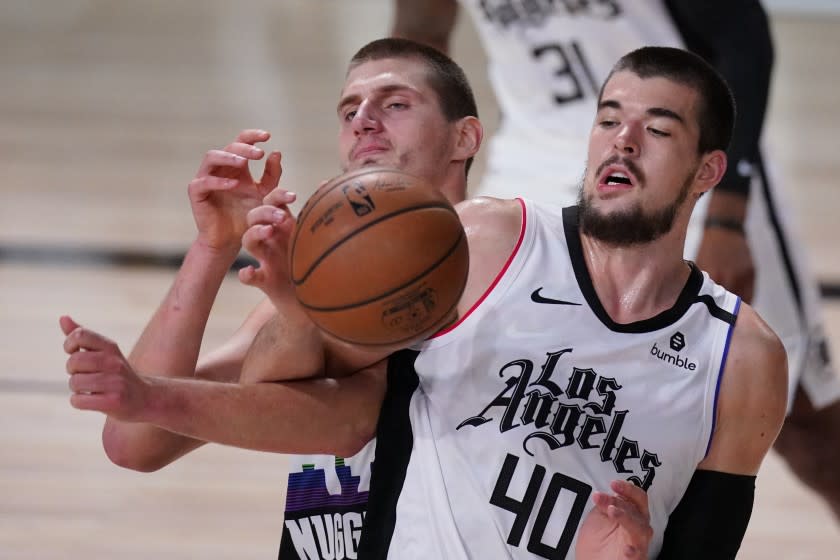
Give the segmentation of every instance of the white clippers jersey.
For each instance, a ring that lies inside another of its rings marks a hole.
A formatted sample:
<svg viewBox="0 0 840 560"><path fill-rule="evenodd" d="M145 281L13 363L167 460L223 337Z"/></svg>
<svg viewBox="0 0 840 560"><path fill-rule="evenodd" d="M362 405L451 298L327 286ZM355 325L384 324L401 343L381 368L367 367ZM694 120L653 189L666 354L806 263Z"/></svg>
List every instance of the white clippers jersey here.
<svg viewBox="0 0 840 560"><path fill-rule="evenodd" d="M668 517L680 501L698 464L706 454L713 431L717 393L740 300L694 268L674 307L650 319L624 325L613 323L600 304L585 265L577 225L577 209L523 202L523 230L516 251L484 298L455 327L423 343L412 368L389 372L389 391L400 392L396 384L410 385L406 396L387 399L393 404L383 409L371 493L363 539L379 540L380 556L403 559L573 558L578 524L591 509L591 491L609 491L610 480L627 479L648 490L654 538L650 551L654 557L659 551ZM374 489L378 478L390 478L390 494ZM393 457L404 453L402 465Z"/></svg>
<svg viewBox="0 0 840 560"><path fill-rule="evenodd" d="M591 0L587 2L565 2L546 0L460 0L461 4L469 11L487 54L489 75L502 115L500 129L492 139L485 181L479 193L506 198L520 196L522 185L528 185L529 197L562 204L574 204L586 157L586 146L594 115L599 88L618 59L632 50L647 45L682 47L682 41L662 0Z"/></svg>

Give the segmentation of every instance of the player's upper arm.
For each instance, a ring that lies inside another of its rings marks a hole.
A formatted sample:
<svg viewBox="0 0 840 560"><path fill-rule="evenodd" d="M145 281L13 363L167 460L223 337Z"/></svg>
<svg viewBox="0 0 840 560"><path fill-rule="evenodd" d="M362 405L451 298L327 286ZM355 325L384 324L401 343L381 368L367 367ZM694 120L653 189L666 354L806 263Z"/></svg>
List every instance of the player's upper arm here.
<svg viewBox="0 0 840 560"><path fill-rule="evenodd" d="M449 51L449 40L456 21L457 13L457 0L395 0L395 6L394 17L391 34L396 37L409 39L429 45L445 53Z"/></svg>
<svg viewBox="0 0 840 560"><path fill-rule="evenodd" d="M718 398L717 421L709 453L700 464L699 468L746 475L756 474L762 461L780 431L786 411L787 387L787 357L783 346L775 334L748 304L742 304L732 338Z"/></svg>

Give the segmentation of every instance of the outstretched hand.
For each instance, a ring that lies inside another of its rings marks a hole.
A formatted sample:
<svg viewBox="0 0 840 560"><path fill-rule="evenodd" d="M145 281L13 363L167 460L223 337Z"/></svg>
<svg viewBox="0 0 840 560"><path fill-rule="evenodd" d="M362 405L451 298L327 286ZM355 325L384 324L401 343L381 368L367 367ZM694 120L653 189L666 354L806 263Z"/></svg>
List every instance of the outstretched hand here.
<svg viewBox="0 0 840 560"><path fill-rule="evenodd" d="M653 532L650 522L647 494L644 490L627 481L615 480L610 485L615 495L595 491L592 496L595 506L584 520L579 530L575 557L579 560L636 560L646 559Z"/></svg>
<svg viewBox="0 0 840 560"><path fill-rule="evenodd" d="M188 192L198 231L198 241L212 249L238 251L242 236L246 229L246 216L249 211L261 204L264 197L277 187L282 172L280 151L271 152L266 160L263 177L257 182L249 171L249 161L257 161L265 157L265 152L254 144L264 142L270 138L270 133L260 130L250 129L241 131L234 141L223 148L208 151L204 157L194 179L189 183Z"/></svg>
<svg viewBox="0 0 840 560"><path fill-rule="evenodd" d="M63 347L69 357L66 363L66 372L70 374L69 385L71 391L70 404L77 409L99 411L118 419L128 421L138 421L146 407L148 398L148 383L133 370L115 342L95 332L81 326L68 316L62 316L59 321L61 329L66 336Z"/></svg>

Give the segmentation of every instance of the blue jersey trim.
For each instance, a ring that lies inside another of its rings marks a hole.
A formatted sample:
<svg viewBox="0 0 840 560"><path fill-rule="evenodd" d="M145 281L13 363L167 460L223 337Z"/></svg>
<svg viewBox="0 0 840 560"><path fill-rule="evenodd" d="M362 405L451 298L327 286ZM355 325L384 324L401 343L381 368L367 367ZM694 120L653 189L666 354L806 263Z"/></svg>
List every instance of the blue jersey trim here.
<svg viewBox="0 0 840 560"><path fill-rule="evenodd" d="M713 406L712 425L711 431L704 458L708 455L712 442L716 426L717 410L721 383L725 366L726 365L731 341L735 326L734 320L730 325L727 335L715 390ZM737 297L733 315L737 317L741 303L741 298Z"/></svg>

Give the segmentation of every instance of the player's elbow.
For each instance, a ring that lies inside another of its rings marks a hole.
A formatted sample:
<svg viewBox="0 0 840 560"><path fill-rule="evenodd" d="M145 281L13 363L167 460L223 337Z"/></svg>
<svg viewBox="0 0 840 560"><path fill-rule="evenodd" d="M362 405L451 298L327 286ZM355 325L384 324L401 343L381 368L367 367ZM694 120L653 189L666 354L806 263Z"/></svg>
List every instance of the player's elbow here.
<svg viewBox="0 0 840 560"><path fill-rule="evenodd" d="M112 463L122 468L147 473L157 471L171 463L173 459L156 453L150 453L133 445L124 437L113 429L109 429L107 423L102 435L102 443L105 454Z"/></svg>
<svg viewBox="0 0 840 560"><path fill-rule="evenodd" d="M107 457L114 464L119 467L145 473L153 472L159 470L169 463L156 457L143 456L133 452L125 446L108 442L103 439L103 447Z"/></svg>

